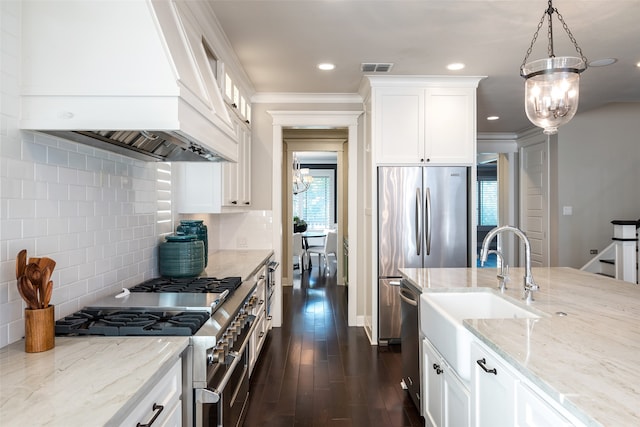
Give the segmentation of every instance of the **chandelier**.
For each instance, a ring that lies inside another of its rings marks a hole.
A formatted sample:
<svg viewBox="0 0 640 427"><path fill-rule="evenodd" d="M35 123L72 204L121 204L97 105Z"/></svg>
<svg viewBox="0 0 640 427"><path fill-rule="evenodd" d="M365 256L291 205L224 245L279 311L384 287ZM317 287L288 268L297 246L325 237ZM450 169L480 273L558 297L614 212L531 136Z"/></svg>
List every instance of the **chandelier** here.
<svg viewBox="0 0 640 427"><path fill-rule="evenodd" d="M525 108L527 116L533 124L544 129L544 133L549 135L557 133L558 127L570 121L577 111L579 96L579 76L587 67L587 60L560 13L552 4L552 0L548 0L548 6L539 23L525 57L520 68L520 75L526 79L525 88ZM554 53L553 38L552 16L555 12L559 20L580 57L556 57ZM526 63L543 25L546 16L548 16L548 58Z"/></svg>
<svg viewBox="0 0 640 427"><path fill-rule="evenodd" d="M303 192L307 191L309 188L312 181L313 183L313 178L310 174L310 170L307 168L301 168L300 163L296 156L294 154L293 163L293 194L296 195Z"/></svg>

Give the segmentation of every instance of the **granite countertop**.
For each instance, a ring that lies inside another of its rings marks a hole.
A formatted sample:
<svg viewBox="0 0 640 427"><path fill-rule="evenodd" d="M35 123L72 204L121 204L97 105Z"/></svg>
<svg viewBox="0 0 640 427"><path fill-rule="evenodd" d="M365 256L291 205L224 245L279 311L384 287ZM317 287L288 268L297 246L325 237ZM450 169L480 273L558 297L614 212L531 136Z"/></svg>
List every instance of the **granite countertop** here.
<svg viewBox="0 0 640 427"><path fill-rule="evenodd" d="M618 426L637 425L640 413L640 286L569 268L553 268L533 268L533 276L540 289L534 293L535 302L530 306L546 314L533 323L520 319L464 320L465 328L561 405L587 425ZM497 289L496 269L456 268L455 269L402 269L403 276L422 291L457 288L491 287ZM524 270L512 267L506 296L521 304ZM567 316L557 316L561 311Z"/></svg>
<svg viewBox="0 0 640 427"><path fill-rule="evenodd" d="M0 425L9 426L90 426L117 425L127 414L150 390L151 385L161 377L180 356L189 343L189 337L82 337L56 337L54 349L40 353L25 353L24 348L24 339L0 349Z"/></svg>
<svg viewBox="0 0 640 427"><path fill-rule="evenodd" d="M151 386L175 361L189 344L189 337L56 337L55 346L52 350L40 353L26 353L24 339L0 349L0 425L13 426L79 426L118 425L129 410L147 394ZM240 275L244 281L256 273L273 254L273 250L229 250L211 252L204 275L221 278Z"/></svg>

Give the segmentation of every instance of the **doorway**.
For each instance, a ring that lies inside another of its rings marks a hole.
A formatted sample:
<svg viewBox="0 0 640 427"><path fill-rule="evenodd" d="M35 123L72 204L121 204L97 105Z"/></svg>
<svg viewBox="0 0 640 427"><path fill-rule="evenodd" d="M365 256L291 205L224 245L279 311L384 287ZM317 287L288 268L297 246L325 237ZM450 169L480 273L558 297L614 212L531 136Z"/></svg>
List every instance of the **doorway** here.
<svg viewBox="0 0 640 427"><path fill-rule="evenodd" d="M282 281L283 285L293 285L295 248L293 238L294 230L294 219L303 220L308 230L323 233L330 229L336 230L337 242L342 243L344 237L348 236L348 206L346 202L348 192L346 174L347 166L348 138L347 129L283 129L283 161L285 165L292 165L282 177L283 196L282 201L282 221L284 228L282 237L284 276ZM338 261L335 272L338 286L344 284L344 264ZM336 260L341 260L343 252L342 244L337 244ZM308 183L296 183L295 175L304 172L304 178ZM324 245L324 238L318 238L318 245ZM296 190L301 193L295 195Z"/></svg>
<svg viewBox="0 0 640 427"><path fill-rule="evenodd" d="M361 172L358 166L363 155L359 142L358 129L359 121L362 111L276 111L268 111L272 118L272 139L273 149L272 166L273 176L272 207L274 221L281 222L273 227L273 247L276 258L282 263L286 262L288 256L283 253L285 249L283 242L284 230L293 227L282 213L282 201L285 193L283 189L286 185L281 176L288 174L290 163L285 163L283 133L284 129L303 128L347 128L347 141L353 142L348 147L348 157L352 160L345 171L347 186L352 197L347 200L348 212L346 222L349 232L348 237L352 243L349 249L349 283L357 283L360 270L358 263L358 244L362 231L362 227L358 227L358 207L361 203L362 196L357 191L359 179ZM358 326L358 286L348 286L348 326ZM282 287L278 286L275 291L275 301L273 313L273 326L278 327L282 326ZM283 267L277 271L279 283L282 283Z"/></svg>
<svg viewBox="0 0 640 427"><path fill-rule="evenodd" d="M519 164L518 145L514 139L495 140L491 139L478 140L476 171L476 193L477 243L478 256L485 234L495 226L508 225L519 226L518 216ZM507 265L512 266L518 265L518 255L519 243L514 236L499 235L492 243L492 248L500 250ZM488 214L482 218L482 214ZM493 267L497 264L489 264Z"/></svg>

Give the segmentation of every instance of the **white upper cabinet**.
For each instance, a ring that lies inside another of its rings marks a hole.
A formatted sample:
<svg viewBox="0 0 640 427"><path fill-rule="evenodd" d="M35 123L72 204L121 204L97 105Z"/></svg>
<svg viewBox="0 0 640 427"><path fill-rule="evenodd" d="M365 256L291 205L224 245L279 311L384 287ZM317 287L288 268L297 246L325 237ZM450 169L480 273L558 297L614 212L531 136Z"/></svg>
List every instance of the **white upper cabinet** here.
<svg viewBox="0 0 640 427"><path fill-rule="evenodd" d="M386 77L369 77L371 86L373 139L375 162L379 164L430 164L473 165L475 161L476 143L476 90L480 77L414 77L388 76Z"/></svg>
<svg viewBox="0 0 640 427"><path fill-rule="evenodd" d="M238 137L238 157L239 159L237 163L227 163L223 164L223 174L222 178L223 186L222 205L229 207L247 207L251 205L251 131L246 122L235 118L236 130Z"/></svg>

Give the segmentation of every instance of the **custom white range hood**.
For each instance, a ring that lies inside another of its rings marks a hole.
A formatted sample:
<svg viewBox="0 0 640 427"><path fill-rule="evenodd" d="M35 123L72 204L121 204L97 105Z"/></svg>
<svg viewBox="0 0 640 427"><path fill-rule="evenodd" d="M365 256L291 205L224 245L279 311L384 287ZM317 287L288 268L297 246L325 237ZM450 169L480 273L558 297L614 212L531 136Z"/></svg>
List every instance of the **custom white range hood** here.
<svg viewBox="0 0 640 427"><path fill-rule="evenodd" d="M238 161L237 137L217 83L216 74L223 72L212 52L210 21L215 19L205 3L173 0L132 0L110 1L84 0L32 0L22 3L22 31L21 128L45 132L144 160L167 161L185 160Z"/></svg>

